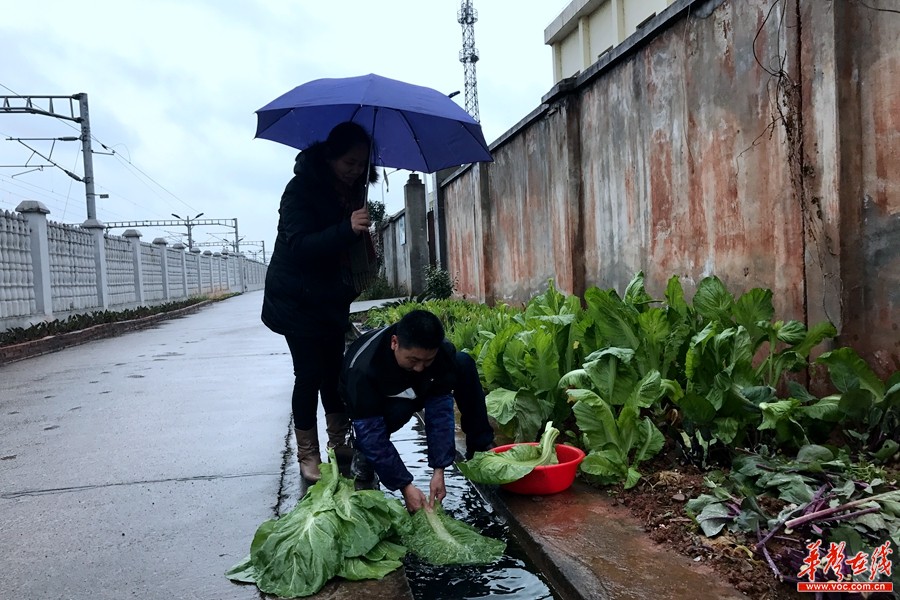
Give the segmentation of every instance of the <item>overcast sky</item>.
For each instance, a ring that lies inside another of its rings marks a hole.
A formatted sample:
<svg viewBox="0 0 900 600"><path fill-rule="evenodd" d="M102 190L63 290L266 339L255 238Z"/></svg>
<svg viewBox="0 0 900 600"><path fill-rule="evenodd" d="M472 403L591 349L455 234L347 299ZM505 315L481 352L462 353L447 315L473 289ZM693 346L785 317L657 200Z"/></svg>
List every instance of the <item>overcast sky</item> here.
<svg viewBox="0 0 900 600"><path fill-rule="evenodd" d="M110 197L97 200L97 218L105 222L171 218L170 214L237 220L244 241L265 241L267 254L273 247L279 198L291 174L296 150L267 140L253 140L256 124L254 111L295 86L317 78L377 74L449 92L462 91L455 99L464 106L464 72L458 59L463 33L456 19L459 0L314 0L94 0L76 3L60 0L0 1L0 95L67 96L85 91L89 97L96 191ZM570 0L474 0L479 17L475 30L480 117L487 142L491 143L540 104L541 97L552 87L551 49L543 43L543 32ZM40 200L51 210L50 220L80 224L86 217L85 187L56 168L28 169L49 163L12 138L48 138L78 135L77 124L37 115L18 116L0 113L0 210L12 211L24 199ZM81 143L34 140L24 142L65 169L83 175ZM400 210L406 173L395 173L369 193L374 199L385 200L389 215ZM216 242L234 233L227 228L196 227L194 242ZM167 236L172 244L184 230L176 227L166 231L142 228L143 242Z"/></svg>

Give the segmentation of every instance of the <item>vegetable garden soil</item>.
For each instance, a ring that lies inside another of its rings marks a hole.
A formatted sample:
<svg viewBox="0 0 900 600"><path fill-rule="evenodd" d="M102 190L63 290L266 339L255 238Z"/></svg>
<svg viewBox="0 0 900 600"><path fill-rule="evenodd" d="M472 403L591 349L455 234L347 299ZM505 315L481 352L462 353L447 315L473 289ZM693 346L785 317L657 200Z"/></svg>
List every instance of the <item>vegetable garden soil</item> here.
<svg viewBox="0 0 900 600"><path fill-rule="evenodd" d="M750 598L762 600L809 600L811 595L797 592L794 582L779 582L764 556L752 552L757 540L748 534L727 532L713 538L704 537L698 527L685 511L687 501L710 491L704 483L706 473L693 465L683 465L664 450L657 457L639 466L643 476L634 488L626 491L621 484L599 488L600 493L607 493L613 497L613 504L625 506L632 515L639 519L644 529L653 541L692 559L698 558L713 569L725 581ZM789 546L773 538L766 546L785 576L797 576L778 564L778 554ZM759 497L759 502L772 514L777 514L785 503L770 497ZM862 596L844 593L825 597L858 598ZM892 471L887 478L896 479L900 474ZM872 594L870 598L894 597ZM794 547L806 552L798 543Z"/></svg>
<svg viewBox="0 0 900 600"><path fill-rule="evenodd" d="M722 579L750 598L762 600L795 600L807 596L796 591L795 584L779 582L763 556L750 554L757 540L743 534L725 533L713 538L706 538L685 511L687 501L709 491L704 484L705 473L694 466L681 464L662 453L654 459L639 466L644 476L631 490L624 490L622 485L606 487L602 489L614 497L613 503L625 506L642 524L644 529L656 543L695 560L699 559L714 569Z"/></svg>

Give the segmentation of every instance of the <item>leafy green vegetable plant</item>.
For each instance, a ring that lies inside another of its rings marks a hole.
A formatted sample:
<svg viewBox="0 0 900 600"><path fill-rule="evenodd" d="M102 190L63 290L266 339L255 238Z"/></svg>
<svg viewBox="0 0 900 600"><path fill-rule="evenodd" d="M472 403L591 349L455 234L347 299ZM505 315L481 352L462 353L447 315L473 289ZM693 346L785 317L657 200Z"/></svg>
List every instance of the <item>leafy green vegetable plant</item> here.
<svg viewBox="0 0 900 600"><path fill-rule="evenodd" d="M487 397L488 413L496 420L502 433L518 442L535 440L547 421L564 422L571 412L558 385L560 378L575 367L580 366L589 350L595 343L595 335L577 297L564 295L557 290L551 281L546 292L533 298L522 313L514 315L502 330L482 333L484 341L476 359L486 387L491 390Z"/></svg>
<svg viewBox="0 0 900 600"><path fill-rule="evenodd" d="M620 348L633 352L635 370L642 376L651 371L658 371L664 379L670 371L677 371L683 363L686 343L692 333L695 317L684 300L682 287L677 277L672 277L668 283L666 295L668 302L667 306L652 306L661 302L651 298L644 289L644 275L639 271L626 288L624 295L621 299L615 290L601 290L595 287L588 289L585 293L586 311L597 330L597 342L591 349Z"/></svg>
<svg viewBox="0 0 900 600"><path fill-rule="evenodd" d="M791 403L777 404L776 388L785 372L807 368L810 351L825 339L837 334L831 323L822 323L808 330L802 323L795 321L773 321L772 290L752 289L736 300L718 277L707 277L700 282L689 311L696 314L700 328L691 335L684 361L684 380L673 384L670 396L682 413L688 435L696 439L695 432L705 433L706 439L716 438L727 446L754 445L764 440L752 432L770 429L778 434L781 442L804 443L803 431L790 422Z"/></svg>
<svg viewBox="0 0 900 600"><path fill-rule="evenodd" d="M841 348L822 354L815 362L826 366L832 382L840 393L823 399L818 403L827 405L843 425L842 429L851 446L867 453L879 462L885 462L898 454L900 435L900 372L894 373L886 382L882 382L863 359L852 348Z"/></svg>
<svg viewBox="0 0 900 600"><path fill-rule="evenodd" d="M522 309L516 309L503 304L491 307L462 300L447 299L441 300L432 299L421 302L417 301L404 301L368 310L364 325L368 328L382 327L395 323L411 310L422 309L427 310L437 315L444 325L447 337L459 350L470 351L476 356L480 350L480 332L497 332L508 324L513 315L520 313Z"/></svg>
<svg viewBox="0 0 900 600"><path fill-rule="evenodd" d="M759 453L744 453L736 458L731 473L726 477L709 477L706 482L711 491L687 502L686 512L694 518L704 535L713 537L726 530L756 534L758 541L753 550L765 558L779 578L784 578L769 551L768 545L777 536L780 544L791 549L781 556L782 567L787 564L789 575L798 571L806 543L812 539L821 539L825 545L844 542L847 557L862 552L870 553L874 548L889 540L895 547L900 540L900 492L895 481L886 481L884 471L876 467L865 467L851 459L846 449L836 450L817 445L806 445L791 459L764 449ZM767 506L775 499L782 508L776 515L763 508L763 497L768 499Z"/></svg>
<svg viewBox="0 0 900 600"><path fill-rule="evenodd" d="M716 276L701 279L689 304L678 276L669 279L663 298L656 299L645 290L643 273L638 272L620 296L615 290L587 289L583 300L558 292L551 281L546 292L536 296L521 310L503 306L491 310L480 305L430 305L443 317L454 342L474 355L486 390L488 411L504 435L517 441L533 441L547 422L565 423L575 421L582 444L613 445L585 462L601 480L636 482L635 459L645 454L632 452L634 439L657 442L661 433L670 437L683 457L704 468L728 463L735 448L753 448L768 444L791 450L829 439L837 428L869 461L884 462L900 451L898 424L899 373L883 384L851 349L841 349L824 354L817 363L828 368L838 393L820 399L784 375L809 368L809 357L814 347L837 333L829 322L809 327L795 320L776 320L771 290L754 288L736 298ZM631 390L646 377L659 380L659 393L654 400L623 410ZM592 427L605 433L584 434ZM604 425L608 421L625 432Z"/></svg>
<svg viewBox="0 0 900 600"><path fill-rule="evenodd" d="M573 412L582 435L583 444L588 453L581 465L581 471L595 477L599 483L607 484L623 482L626 489L635 486L641 477L636 465L655 456L663 447L666 438L648 416L641 417L641 409L651 407L662 394L661 378L658 371L651 371L638 381L633 378L619 379L619 363L624 355L620 352L601 351L596 359L586 364L584 370L569 373L561 382L562 387L593 381L593 389L571 387L565 391L574 403Z"/></svg>

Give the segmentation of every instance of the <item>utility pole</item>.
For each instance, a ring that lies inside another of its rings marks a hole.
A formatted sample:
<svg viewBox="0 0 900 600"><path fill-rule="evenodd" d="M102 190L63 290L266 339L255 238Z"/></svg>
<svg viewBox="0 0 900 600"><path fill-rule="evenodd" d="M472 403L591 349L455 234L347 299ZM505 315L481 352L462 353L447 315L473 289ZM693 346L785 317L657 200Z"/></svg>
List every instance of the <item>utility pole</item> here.
<svg viewBox="0 0 900 600"><path fill-rule="evenodd" d="M235 253L239 255L240 253L240 243L241 239L239 238L238 229L238 220L233 218L234 226L234 245Z"/></svg>
<svg viewBox="0 0 900 600"><path fill-rule="evenodd" d="M459 11L457 21L462 25L462 38L463 46L459 54L459 60L464 64L465 82L465 109L476 121L480 121L477 91L476 64L479 59L479 54L474 41L474 23L478 20L477 12L474 8L471 0L461 0L461 7Z"/></svg>
<svg viewBox="0 0 900 600"><path fill-rule="evenodd" d="M37 114L75 122L80 124L84 169L84 176L81 177L52 163L72 178L85 184L87 219L84 226L100 225L96 213L96 197L94 181L88 102L88 97L86 93L79 93L71 96L0 96L0 114ZM68 102L68 110L56 111L54 105L54 100ZM75 113L74 101L78 102L78 117ZM73 141L79 138L59 138L63 141ZM46 101L46 109L35 104ZM35 154L40 154L32 149Z"/></svg>
<svg viewBox="0 0 900 600"><path fill-rule="evenodd" d="M84 179L87 208L87 221L92 224L99 223L96 217L95 189L94 182L93 167L88 102L88 98L86 93L81 93L74 96L79 99L80 113L81 136L84 168Z"/></svg>
<svg viewBox="0 0 900 600"><path fill-rule="evenodd" d="M200 213L193 217L187 216L189 217L184 218L174 213L169 213L176 218L183 221L187 228L188 242L188 251L190 251L193 247L192 228L197 224L191 221L195 221L205 213ZM236 227L236 218L235 220L235 229Z"/></svg>

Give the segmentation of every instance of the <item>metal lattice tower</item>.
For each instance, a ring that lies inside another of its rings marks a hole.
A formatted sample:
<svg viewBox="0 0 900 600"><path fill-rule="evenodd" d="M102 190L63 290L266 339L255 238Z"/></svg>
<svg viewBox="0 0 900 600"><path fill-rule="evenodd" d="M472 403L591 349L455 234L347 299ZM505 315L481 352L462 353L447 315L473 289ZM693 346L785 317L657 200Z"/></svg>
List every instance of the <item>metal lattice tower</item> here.
<svg viewBox="0 0 900 600"><path fill-rule="evenodd" d="M479 59L479 53L475 47L474 34L474 24L477 20L477 12L472 5L472 0L461 0L461 7L458 13L458 21L462 27L462 36L463 46L459 54L459 60L464 64L465 82L465 109L476 121L480 121L477 91L476 64Z"/></svg>

